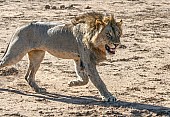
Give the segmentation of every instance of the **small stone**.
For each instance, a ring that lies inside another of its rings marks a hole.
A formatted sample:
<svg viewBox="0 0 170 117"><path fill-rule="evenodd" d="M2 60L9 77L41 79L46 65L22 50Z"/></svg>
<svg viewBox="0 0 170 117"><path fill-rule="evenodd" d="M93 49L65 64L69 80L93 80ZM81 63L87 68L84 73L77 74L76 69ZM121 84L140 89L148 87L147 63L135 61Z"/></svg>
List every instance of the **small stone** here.
<svg viewBox="0 0 170 117"><path fill-rule="evenodd" d="M92 9L90 8L92 7L89 6L85 7L85 9Z"/></svg>
<svg viewBox="0 0 170 117"><path fill-rule="evenodd" d="M45 9L50 9L50 5L45 5Z"/></svg>
<svg viewBox="0 0 170 117"><path fill-rule="evenodd" d="M58 8L56 6L52 6L51 10L52 9L54 9L54 10Z"/></svg>
<svg viewBox="0 0 170 117"><path fill-rule="evenodd" d="M60 8L61 9L65 9L65 5L61 5Z"/></svg>
<svg viewBox="0 0 170 117"><path fill-rule="evenodd" d="M68 8L73 8L74 7L72 3L71 5L68 6Z"/></svg>
<svg viewBox="0 0 170 117"><path fill-rule="evenodd" d="M2 50L1 52L0 50L0 53L4 53L6 52Z"/></svg>

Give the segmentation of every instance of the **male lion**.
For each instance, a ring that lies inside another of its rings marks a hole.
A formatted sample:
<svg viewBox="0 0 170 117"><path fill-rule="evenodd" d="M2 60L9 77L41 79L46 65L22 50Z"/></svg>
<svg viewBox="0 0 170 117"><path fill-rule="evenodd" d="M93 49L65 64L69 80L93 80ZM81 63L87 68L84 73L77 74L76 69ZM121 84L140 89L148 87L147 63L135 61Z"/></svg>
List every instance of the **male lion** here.
<svg viewBox="0 0 170 117"><path fill-rule="evenodd" d="M59 24L39 22L33 22L20 28L13 36L11 40L5 53L0 62L0 68L11 65L16 63L22 59L24 55L28 53L29 61L29 67L25 77L26 80L33 89L37 92L41 93L46 91L45 89L38 86L35 81L35 75L44 57L46 51L55 56L66 59L73 59L75 62L76 73L79 79L70 82L68 86L79 86L87 84L90 78L91 81L99 91L104 101L114 101L116 100L107 89L104 83L101 79L97 71L96 66L98 63L106 59L106 52L110 54L115 54L115 49L120 43L120 37L122 33L121 24L122 26L122 19L120 22L116 22L113 15L106 15L99 13L91 12L93 13L87 13L79 16L73 19L72 23L66 24Z"/></svg>

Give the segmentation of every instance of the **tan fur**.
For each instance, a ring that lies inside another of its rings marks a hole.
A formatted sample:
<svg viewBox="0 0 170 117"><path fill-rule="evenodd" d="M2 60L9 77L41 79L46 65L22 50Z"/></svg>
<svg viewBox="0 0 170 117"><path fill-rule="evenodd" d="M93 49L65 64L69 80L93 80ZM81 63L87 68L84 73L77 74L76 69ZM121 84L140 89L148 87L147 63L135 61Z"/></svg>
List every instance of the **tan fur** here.
<svg viewBox="0 0 170 117"><path fill-rule="evenodd" d="M35 81L35 75L45 54L45 50L46 51L57 57L65 59L73 59L75 62L76 73L79 79L70 82L68 86L79 86L87 84L89 80L89 78L99 91L105 101L115 101L115 99L107 89L105 85L101 79L97 71L96 66L98 63L106 59L106 44L110 46L116 44L120 44L120 37L122 33L121 24L122 26L122 21L116 22L112 15L104 15L100 13L91 12L93 13L88 13L81 15L77 17L72 20L72 24L59 24L39 22L34 22L30 24L24 26L19 29L13 36L11 41L5 54L0 62L0 68L10 65L14 64L21 60L24 55L28 53L29 61L29 67L25 77L26 80L33 89L37 92L45 92L45 89L38 86Z"/></svg>

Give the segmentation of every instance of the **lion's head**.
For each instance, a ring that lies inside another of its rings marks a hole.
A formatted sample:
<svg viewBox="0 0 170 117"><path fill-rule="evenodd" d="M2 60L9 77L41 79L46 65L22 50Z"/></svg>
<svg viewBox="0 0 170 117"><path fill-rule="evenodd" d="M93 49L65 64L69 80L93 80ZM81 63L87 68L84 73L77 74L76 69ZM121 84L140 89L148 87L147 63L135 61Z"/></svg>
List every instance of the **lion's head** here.
<svg viewBox="0 0 170 117"><path fill-rule="evenodd" d="M113 16L114 15L109 15L111 16L104 16L104 18L98 23L102 24L99 26L103 27L101 28L97 37L91 40L95 47L102 47L100 48L104 47L106 51L110 54L115 54L115 50L116 48L120 43L120 38L122 34L122 29L121 27L122 23L122 19L120 22L116 22Z"/></svg>
<svg viewBox="0 0 170 117"><path fill-rule="evenodd" d="M120 38L122 34L122 27L121 29L122 23L122 19L120 22L116 22L112 14L108 15L105 15L100 13L92 12L93 13L88 13L75 18L76 19L72 20L73 25L81 24L82 23L86 25L84 25L85 31L84 39L83 40L86 45L98 56L106 56L106 52L108 52L110 54L115 54L116 47L120 44Z"/></svg>

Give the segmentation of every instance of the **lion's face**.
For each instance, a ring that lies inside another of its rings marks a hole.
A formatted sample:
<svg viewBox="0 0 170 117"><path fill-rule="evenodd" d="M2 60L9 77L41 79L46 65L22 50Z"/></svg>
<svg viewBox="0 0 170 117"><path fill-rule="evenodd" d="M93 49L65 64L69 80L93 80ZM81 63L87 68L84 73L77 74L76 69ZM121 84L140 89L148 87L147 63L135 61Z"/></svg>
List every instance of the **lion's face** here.
<svg viewBox="0 0 170 117"><path fill-rule="evenodd" d="M116 47L120 44L120 38L122 34L122 30L121 26L122 24L122 20L119 22L111 23L113 22L111 22L106 25L100 33L98 37L99 39L98 41L102 42L102 44L107 52L107 53L111 54L115 54Z"/></svg>
<svg viewBox="0 0 170 117"><path fill-rule="evenodd" d="M122 34L122 29L121 27L122 23L122 19L120 22L116 22L114 18L113 14L107 14L105 15L98 13L91 12L93 13L88 13L84 15L78 17L73 20L72 23L75 26L77 26L77 24L82 25L84 32L84 37L83 41L87 46L89 48L96 53L96 56L98 53L98 56L106 56L106 52L110 54L115 54L116 47L120 44L120 38Z"/></svg>

